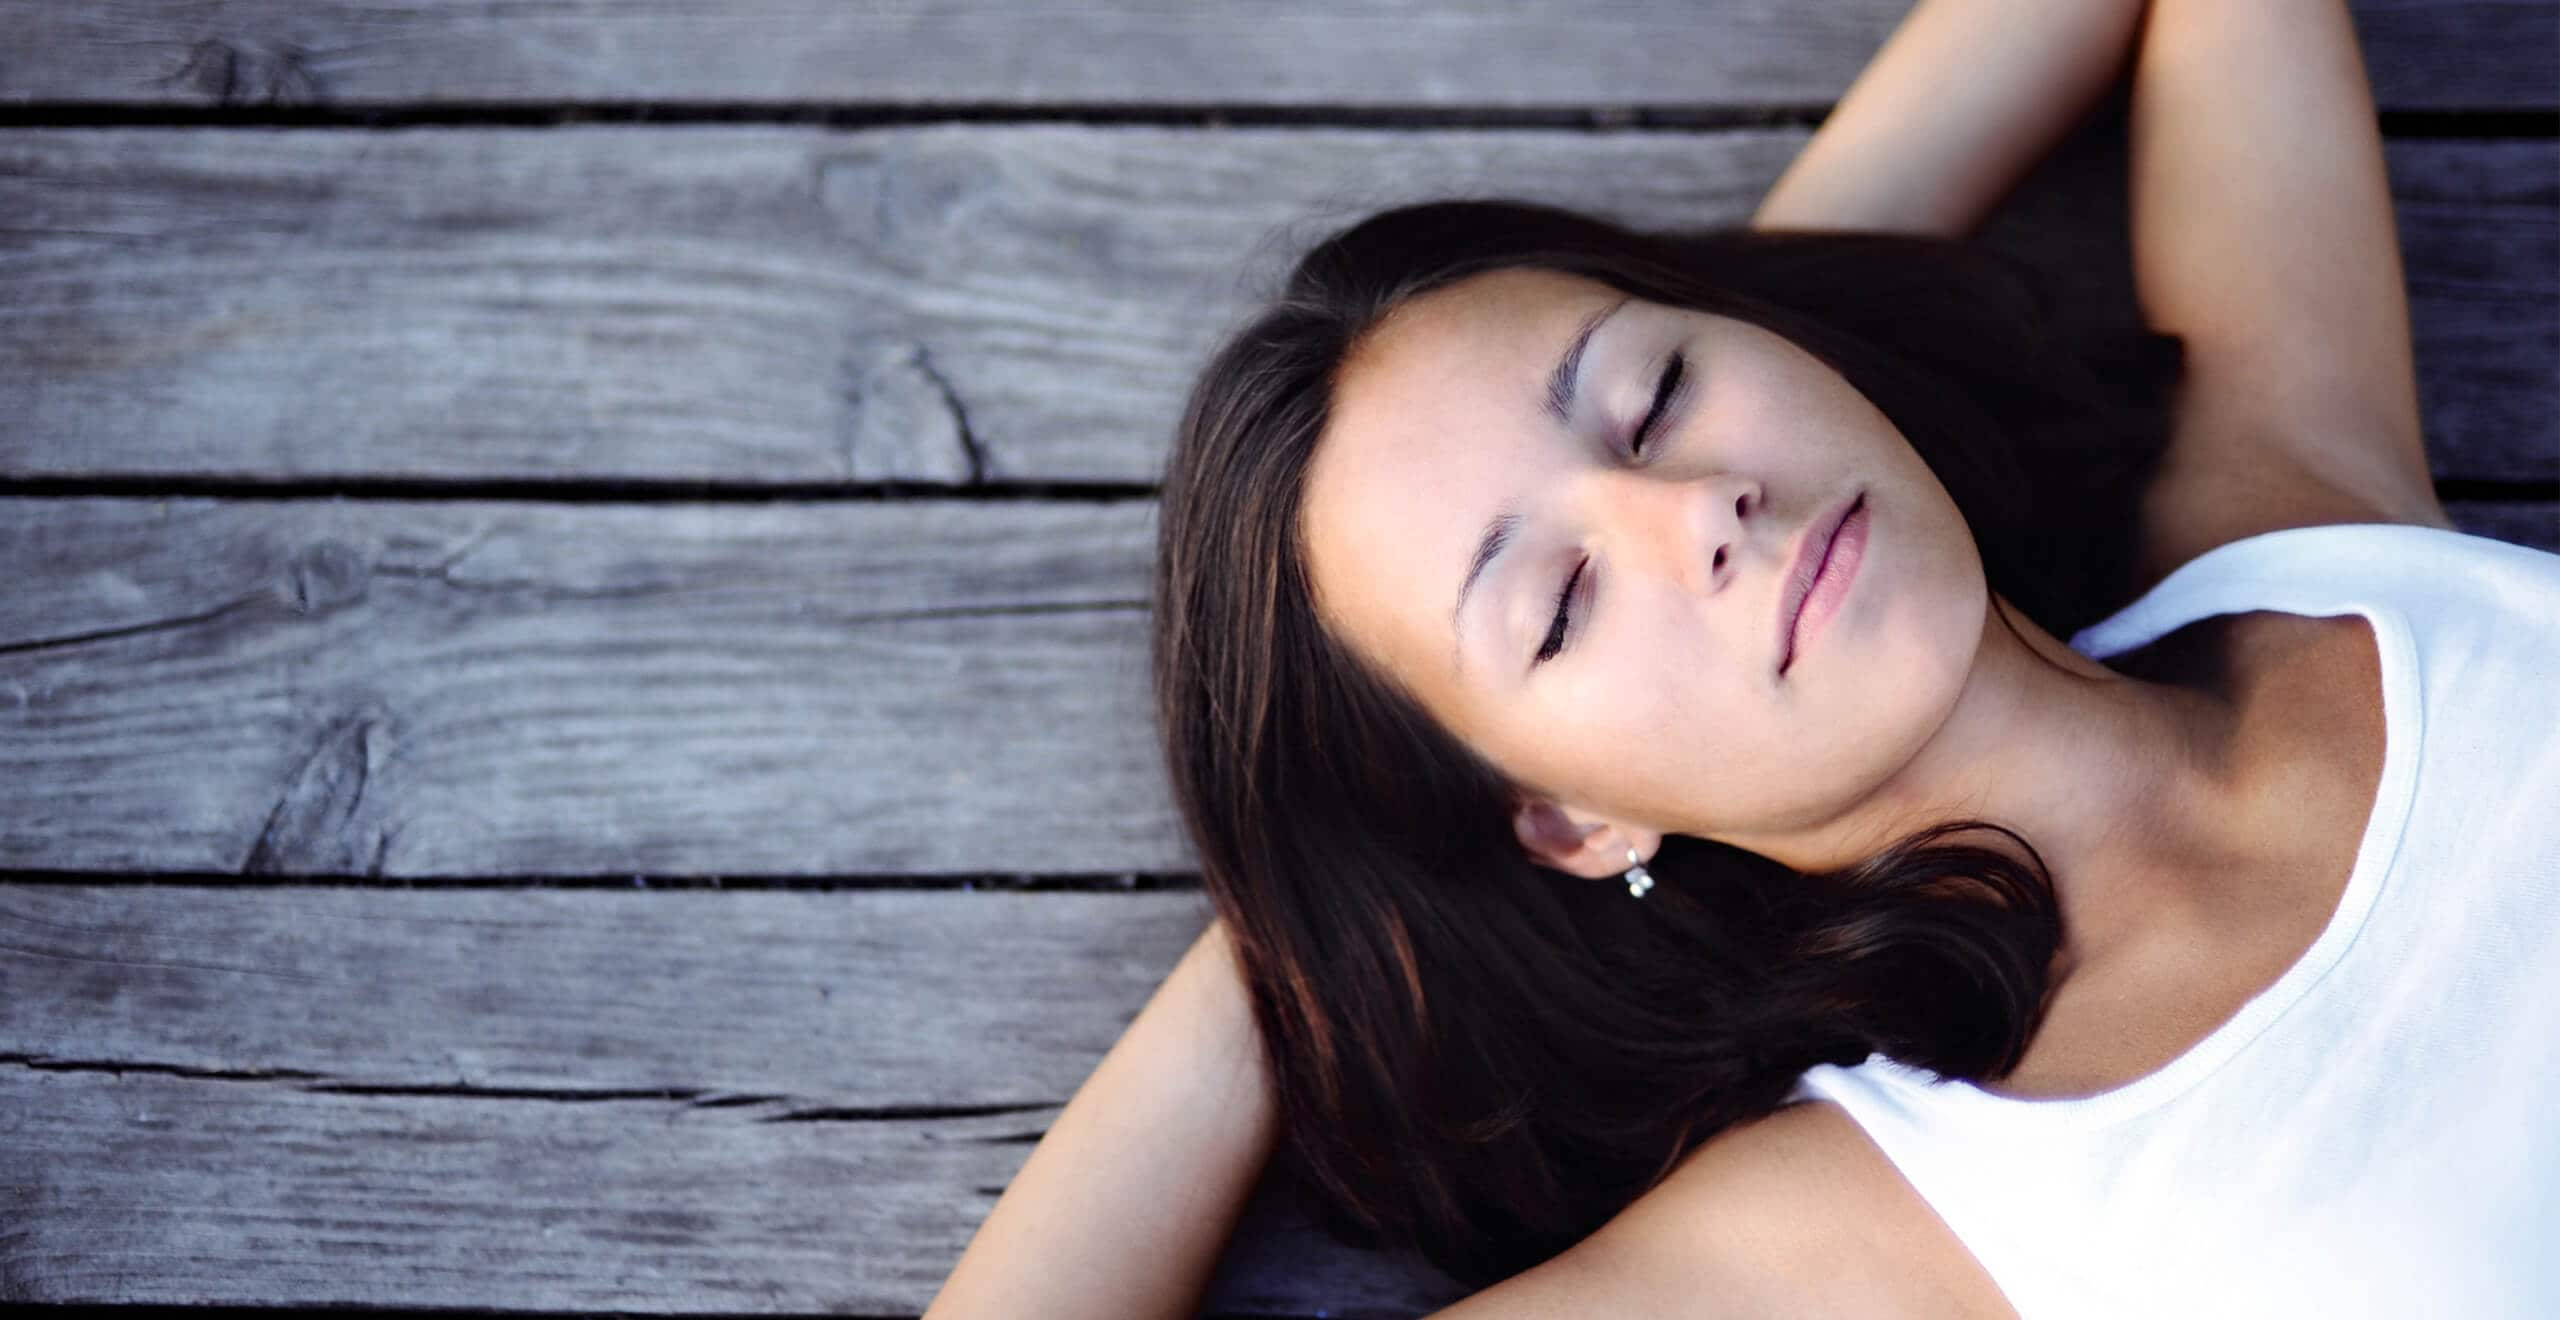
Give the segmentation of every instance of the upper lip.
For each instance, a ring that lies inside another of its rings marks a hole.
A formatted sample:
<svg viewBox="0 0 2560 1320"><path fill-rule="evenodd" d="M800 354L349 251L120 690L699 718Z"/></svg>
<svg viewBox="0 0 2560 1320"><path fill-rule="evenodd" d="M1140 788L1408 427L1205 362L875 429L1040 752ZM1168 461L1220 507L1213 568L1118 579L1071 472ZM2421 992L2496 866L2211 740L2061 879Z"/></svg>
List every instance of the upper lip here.
<svg viewBox="0 0 2560 1320"><path fill-rule="evenodd" d="M1861 496L1857 492L1808 522L1789 558L1777 614L1777 653L1781 671L1791 658L1790 647L1796 618L1838 530Z"/></svg>

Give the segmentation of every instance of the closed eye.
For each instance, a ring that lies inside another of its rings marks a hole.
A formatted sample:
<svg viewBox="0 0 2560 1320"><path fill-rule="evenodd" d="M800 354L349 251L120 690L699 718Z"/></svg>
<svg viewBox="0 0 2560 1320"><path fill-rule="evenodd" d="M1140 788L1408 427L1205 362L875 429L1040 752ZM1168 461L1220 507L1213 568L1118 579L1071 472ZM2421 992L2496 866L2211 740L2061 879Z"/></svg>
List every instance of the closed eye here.
<svg viewBox="0 0 2560 1320"><path fill-rule="evenodd" d="M1630 438L1630 454L1638 452L1661 420L1684 395L1687 381L1685 354L1676 350L1670 356L1659 379L1652 403ZM1586 558L1566 580L1559 592L1550 629L1535 657L1534 663L1544 663L1560 652L1570 619L1569 607L1573 590L1588 562Z"/></svg>
<svg viewBox="0 0 2560 1320"><path fill-rule="evenodd" d="M1651 407L1636 428L1630 440L1630 453L1637 452L1679 395L1680 389L1685 383L1685 354L1675 350L1670 356L1661 375Z"/></svg>
<svg viewBox="0 0 2560 1320"><path fill-rule="evenodd" d="M1551 627L1535 658L1535 663L1543 663L1561 651L1568 618L1567 608L1570 597L1589 562L1586 558L1566 580L1557 598L1557 606Z"/></svg>

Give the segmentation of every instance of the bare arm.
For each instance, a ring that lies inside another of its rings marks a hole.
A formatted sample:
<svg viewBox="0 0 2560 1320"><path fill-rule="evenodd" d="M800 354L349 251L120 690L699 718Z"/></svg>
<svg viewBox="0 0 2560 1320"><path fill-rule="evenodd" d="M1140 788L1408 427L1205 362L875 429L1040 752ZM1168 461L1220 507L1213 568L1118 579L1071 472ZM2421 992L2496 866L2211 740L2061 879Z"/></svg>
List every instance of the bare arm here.
<svg viewBox="0 0 2560 1320"><path fill-rule="evenodd" d="M2139 576L2148 583L2210 547L2272 527L2331 522L2402 521L2450 528L2434 490L2419 412L2409 311L2384 151L2352 14L2345 0L2152 0L2132 89L2128 124L2132 253L2136 292L2146 318L2186 341L2186 377L2162 470L2145 498L2146 550Z"/></svg>
<svg viewBox="0 0 2560 1320"><path fill-rule="evenodd" d="M2126 70L2143 14L2145 0L1919 0L1764 197L1751 222L1753 228L1866 229L1961 237L1969 233Z"/></svg>
<svg viewBox="0 0 2560 1320"><path fill-rule="evenodd" d="M1066 1106L980 1226L923 1320L972 1320L1037 1316L1068 1320L1172 1320L1192 1314L1277 1140L1276 1102L1243 982L1222 922L1211 922Z"/></svg>

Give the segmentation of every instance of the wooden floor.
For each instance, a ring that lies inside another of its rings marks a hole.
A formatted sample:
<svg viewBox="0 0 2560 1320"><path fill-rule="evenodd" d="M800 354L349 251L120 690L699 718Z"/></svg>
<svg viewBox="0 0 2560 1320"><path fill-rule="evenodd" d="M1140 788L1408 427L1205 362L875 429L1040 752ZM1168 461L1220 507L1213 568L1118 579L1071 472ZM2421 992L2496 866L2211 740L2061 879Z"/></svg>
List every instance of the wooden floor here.
<svg viewBox="0 0 2560 1320"><path fill-rule="evenodd" d="M1376 207L1432 195L1506 193L1663 225L1737 225L1901 14L1903 0L1513 5L980 0L625 6L599 0L388 6L348 0L0 0L0 998L0 1301L915 1316L1038 1135L1208 917L1153 757L1143 674L1153 489L1180 392L1208 346L1308 239ZM2387 141L2433 467L2463 529L2560 550L2560 0L2356 0ZM1420 1263L1340 1249L1266 1195L1224 1264L1211 1314L1411 1316L1459 1295ZM2023 188L1985 233L2079 295L2127 306L2120 124L2102 112Z"/></svg>

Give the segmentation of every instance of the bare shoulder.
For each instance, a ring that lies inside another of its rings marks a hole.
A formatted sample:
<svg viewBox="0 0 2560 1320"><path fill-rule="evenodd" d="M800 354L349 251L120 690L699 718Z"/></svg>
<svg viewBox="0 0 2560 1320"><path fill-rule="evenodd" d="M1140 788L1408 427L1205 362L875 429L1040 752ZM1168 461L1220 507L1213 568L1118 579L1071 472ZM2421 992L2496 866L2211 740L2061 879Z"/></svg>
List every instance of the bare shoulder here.
<svg viewBox="0 0 2560 1320"><path fill-rule="evenodd" d="M1433 1313L1428 1320L1551 1320L1555 1316L1607 1315L1620 1320L1726 1320L1813 1315L1976 1320L2016 1320L2016 1313L1981 1267L1847 1114L1828 1101L1795 1105L1721 1132L1685 1156L1671 1174L1577 1245L1544 1263Z"/></svg>
<svg viewBox="0 0 2560 1320"><path fill-rule="evenodd" d="M1844 1314L1921 1317L2012 1317L2016 1314L1983 1268L1844 1110L1826 1101L1796 1104L1720 1133L1686 1157L1670 1176L1594 1235L1616 1250L1659 1262L1702 1262L1719 1277L1699 1280L1751 1298L1736 1314Z"/></svg>

